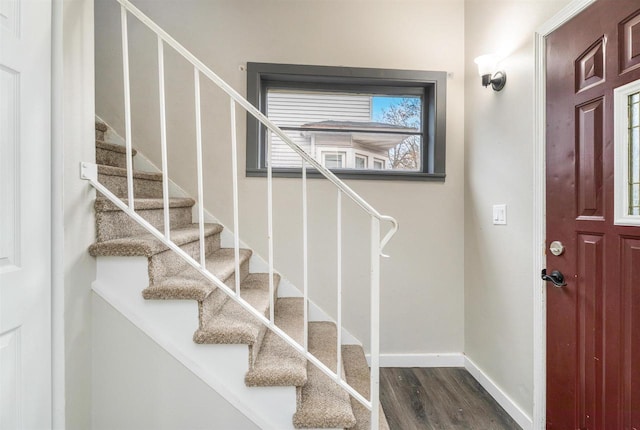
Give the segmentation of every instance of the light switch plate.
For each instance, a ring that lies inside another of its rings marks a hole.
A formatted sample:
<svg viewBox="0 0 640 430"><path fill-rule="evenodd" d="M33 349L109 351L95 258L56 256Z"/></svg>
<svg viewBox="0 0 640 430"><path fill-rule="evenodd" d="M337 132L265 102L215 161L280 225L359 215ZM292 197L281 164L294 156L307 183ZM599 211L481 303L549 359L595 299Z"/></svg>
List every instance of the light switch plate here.
<svg viewBox="0 0 640 430"><path fill-rule="evenodd" d="M507 209L506 204L495 204L497 205L493 205L493 224L496 225L506 225L507 223Z"/></svg>

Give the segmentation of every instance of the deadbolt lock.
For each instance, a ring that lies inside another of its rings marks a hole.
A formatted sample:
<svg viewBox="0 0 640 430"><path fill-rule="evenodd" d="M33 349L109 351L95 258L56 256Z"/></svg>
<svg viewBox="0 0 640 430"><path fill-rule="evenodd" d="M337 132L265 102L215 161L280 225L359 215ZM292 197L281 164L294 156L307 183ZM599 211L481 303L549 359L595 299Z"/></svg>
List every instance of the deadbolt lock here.
<svg viewBox="0 0 640 430"><path fill-rule="evenodd" d="M564 250L564 248L563 244L559 241L553 241L550 245L549 249L551 253L555 256L559 256L563 254Z"/></svg>

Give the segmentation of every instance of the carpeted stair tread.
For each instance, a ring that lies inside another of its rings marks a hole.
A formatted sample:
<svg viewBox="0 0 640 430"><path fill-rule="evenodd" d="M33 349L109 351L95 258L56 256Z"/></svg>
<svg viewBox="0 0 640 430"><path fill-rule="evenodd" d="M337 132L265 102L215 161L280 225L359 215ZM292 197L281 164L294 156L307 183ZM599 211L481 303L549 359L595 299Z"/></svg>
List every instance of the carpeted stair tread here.
<svg viewBox="0 0 640 430"><path fill-rule="evenodd" d="M107 131L107 125L104 123L99 121L95 121L95 128L96 130L104 132Z"/></svg>
<svg viewBox="0 0 640 430"><path fill-rule="evenodd" d="M350 385L364 397L370 399L370 370L363 351L362 347L358 345L342 345L342 357L347 383ZM356 418L356 425L349 430L370 430L371 416L369 410L362 405L357 399L351 397L351 403L354 415ZM380 430L390 430L381 405L379 411L380 414L379 425Z"/></svg>
<svg viewBox="0 0 640 430"><path fill-rule="evenodd" d="M146 299L184 299L203 300L217 288L214 284L207 279L197 270L190 265L188 268L176 275L166 278L143 290L143 297ZM206 268L219 279L224 282L234 274L235 270L234 253L234 249L223 248L206 257ZM248 261L252 254L252 250L240 249L240 266ZM252 279L245 279L241 288L251 287L256 281Z"/></svg>
<svg viewBox="0 0 640 430"><path fill-rule="evenodd" d="M100 149L115 152L122 154L126 154L126 148L125 146L99 140L96 140L95 145L96 149ZM132 156L135 156L137 153L136 149L132 148ZM101 131L107 131L106 130L99 130Z"/></svg>
<svg viewBox="0 0 640 430"><path fill-rule="evenodd" d="M169 249L166 245L150 234L135 236L99 242L92 244L89 249L90 255L95 257L100 256L144 256L149 257ZM191 224L191 225L174 229L171 230L171 240L178 246L199 240L199 228L198 224ZM220 224L205 224L204 229L205 237L220 233L223 228Z"/></svg>
<svg viewBox="0 0 640 430"><path fill-rule="evenodd" d="M321 371L314 364L308 363L307 368L307 383L301 389L298 406L293 418L294 428L351 428L357 423L351 407L350 398L347 392ZM311 322L309 326L309 351L327 366L334 371L336 370L337 350L336 346L337 340L335 323L325 322Z"/></svg>
<svg viewBox="0 0 640 430"><path fill-rule="evenodd" d="M136 211L140 210L163 209L164 207L164 202L162 198L134 198L134 206ZM108 199L104 197L99 197L95 199L94 207L96 212L120 211L120 209ZM169 208L191 207L195 205L195 200L188 198L169 198ZM128 199L124 198L121 200L128 205Z"/></svg>
<svg viewBox="0 0 640 430"><path fill-rule="evenodd" d="M305 358L275 333L269 330L265 335L261 346L254 364L245 377L246 386L303 386L307 381L307 366ZM304 342L304 302L302 298L279 298L276 304L275 311L275 321L277 326L300 344Z"/></svg>
<svg viewBox="0 0 640 430"><path fill-rule="evenodd" d="M194 335L194 342L201 344L241 344L254 345L264 334L266 327L255 317L234 300L229 299L218 312L207 317L202 327L198 329ZM241 284L241 297L251 305L256 310L267 317L269 308L269 289L268 276L257 276L251 273Z"/></svg>
<svg viewBox="0 0 640 430"><path fill-rule="evenodd" d="M118 167L103 165L98 165L98 175L112 176L127 177L127 169ZM134 179L141 179L153 181L162 182L162 173L149 172L135 171L134 169L133 176Z"/></svg>

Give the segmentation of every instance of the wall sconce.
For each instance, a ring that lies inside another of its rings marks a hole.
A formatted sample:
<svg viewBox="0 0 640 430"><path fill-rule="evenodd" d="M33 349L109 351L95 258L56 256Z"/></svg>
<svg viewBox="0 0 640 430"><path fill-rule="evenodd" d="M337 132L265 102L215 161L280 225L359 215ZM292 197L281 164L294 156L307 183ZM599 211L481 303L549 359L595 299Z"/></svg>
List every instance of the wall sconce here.
<svg viewBox="0 0 640 430"><path fill-rule="evenodd" d="M506 73L503 71L496 71L499 58L496 54L488 54L477 57L474 61L478 66L479 73L482 78L482 85L485 87L491 85L494 91L501 91L504 87L506 83Z"/></svg>

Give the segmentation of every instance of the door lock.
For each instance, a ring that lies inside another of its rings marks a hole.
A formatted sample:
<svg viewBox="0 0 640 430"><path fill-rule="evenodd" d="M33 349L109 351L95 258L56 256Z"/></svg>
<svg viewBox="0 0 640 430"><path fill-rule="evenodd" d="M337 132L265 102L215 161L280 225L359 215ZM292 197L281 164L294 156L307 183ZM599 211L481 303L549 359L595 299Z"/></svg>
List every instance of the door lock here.
<svg viewBox="0 0 640 430"><path fill-rule="evenodd" d="M559 256L562 255L565 249L563 244L559 241L553 241L550 245L549 250L550 248L550 252L555 256Z"/></svg>
<svg viewBox="0 0 640 430"><path fill-rule="evenodd" d="M560 271L556 270L552 271L550 275L547 275L546 269L542 269L541 278L545 281L553 283L555 287L562 287L567 285L564 276Z"/></svg>

